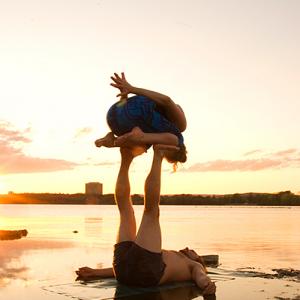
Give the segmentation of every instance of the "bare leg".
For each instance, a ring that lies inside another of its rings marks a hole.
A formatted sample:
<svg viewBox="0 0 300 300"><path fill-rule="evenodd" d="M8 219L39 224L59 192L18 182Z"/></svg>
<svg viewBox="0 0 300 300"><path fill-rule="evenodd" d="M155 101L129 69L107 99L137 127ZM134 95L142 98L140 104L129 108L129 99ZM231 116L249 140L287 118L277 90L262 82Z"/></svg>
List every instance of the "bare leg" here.
<svg viewBox="0 0 300 300"><path fill-rule="evenodd" d="M120 146L125 145L128 143L133 143L142 145L149 144L159 144L172 145L176 147L178 144L178 137L175 135L167 132L161 133L146 133L142 131L139 127L134 127L131 131L119 137L117 137L114 143L116 146ZM179 151L179 148L174 149Z"/></svg>
<svg viewBox="0 0 300 300"><path fill-rule="evenodd" d="M160 196L161 174L161 168L163 156L163 151L159 150L154 150L154 153L151 171L148 176L145 183L145 196L144 211L140 227L138 231L137 236L135 242L142 247L150 251L155 252L161 252L161 231L159 221L159 206Z"/></svg>
<svg viewBox="0 0 300 300"><path fill-rule="evenodd" d="M101 147L103 146L108 148L121 147L126 147L131 149L134 157L142 154L148 151L146 146L135 142L128 139L122 143L120 144L121 143L118 144L116 143L117 139L112 132L109 132L102 138L96 140L95 143L96 147Z"/></svg>
<svg viewBox="0 0 300 300"><path fill-rule="evenodd" d="M134 157L130 149L126 148L120 148L121 154L121 163L119 172L116 184L115 193L115 200L119 210L120 214L120 224L116 242L118 243L124 241L131 241L135 240L136 234L136 222L131 200L130 195L130 185L128 173L130 165Z"/></svg>
<svg viewBox="0 0 300 300"><path fill-rule="evenodd" d="M120 224L117 236L116 244L123 241L131 241L135 240L136 234L136 222L133 209L132 204L130 197L130 186L128 173L130 165L134 157L132 149L126 148L120 148L121 154L121 163L119 172L116 184L115 193L115 200L119 210L120 214ZM90 280L102 278L114 277L114 273L112 268L95 269L87 267L77 269L76 274L78 275L78 279L85 280Z"/></svg>

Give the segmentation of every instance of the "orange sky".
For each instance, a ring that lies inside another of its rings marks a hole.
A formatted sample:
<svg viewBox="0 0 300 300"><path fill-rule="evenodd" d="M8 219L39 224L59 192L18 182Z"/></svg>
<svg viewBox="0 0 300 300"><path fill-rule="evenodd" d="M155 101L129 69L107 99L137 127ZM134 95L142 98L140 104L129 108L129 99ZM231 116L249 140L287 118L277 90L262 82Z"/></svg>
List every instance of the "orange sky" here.
<svg viewBox="0 0 300 300"><path fill-rule="evenodd" d="M92 142L108 130L105 119L106 111L116 100L116 91L109 85L111 73L125 71L129 82L134 85L159 91L168 95L183 107L188 121L188 127L184 135L188 151L188 161L174 174L170 174L172 167L166 163L164 167L162 193L200 193L275 192L283 190L300 191L300 157L299 132L300 91L298 86L300 41L299 1L286 0L246 1L208 1L193 0L181 2L162 1L76 1L72 0L56 1L13 0L0 4L0 34L1 38L0 57L1 106L0 115L0 192L82 192L86 181L103 181L105 193L113 192L119 161L118 149L96 149ZM140 193L151 162L151 151L145 155L136 159L132 168L132 193Z"/></svg>

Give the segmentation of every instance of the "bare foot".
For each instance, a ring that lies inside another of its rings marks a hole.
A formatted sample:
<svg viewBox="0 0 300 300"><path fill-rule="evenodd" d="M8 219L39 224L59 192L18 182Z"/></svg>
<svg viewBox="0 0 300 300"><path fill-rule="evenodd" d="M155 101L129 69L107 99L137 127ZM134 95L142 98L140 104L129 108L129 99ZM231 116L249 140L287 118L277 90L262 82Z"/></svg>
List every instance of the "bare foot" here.
<svg viewBox="0 0 300 300"><path fill-rule="evenodd" d="M121 156L127 159L132 159L137 156L141 155L147 151L146 147L142 146L134 146L130 147L120 147Z"/></svg>
<svg viewBox="0 0 300 300"><path fill-rule="evenodd" d="M95 142L96 147L100 147L102 146L110 148L115 146L114 143L116 139L113 133L112 132L108 132L110 133L107 133L104 137L97 140Z"/></svg>
<svg viewBox="0 0 300 300"><path fill-rule="evenodd" d="M116 138L115 142L115 146L119 146L123 145L128 142L140 142L142 139L144 135L144 132L138 127L134 127L131 131L123 135Z"/></svg>
<svg viewBox="0 0 300 300"><path fill-rule="evenodd" d="M147 148L146 147L141 145L142 146L136 146L132 147L132 152L134 156L135 157L147 152Z"/></svg>

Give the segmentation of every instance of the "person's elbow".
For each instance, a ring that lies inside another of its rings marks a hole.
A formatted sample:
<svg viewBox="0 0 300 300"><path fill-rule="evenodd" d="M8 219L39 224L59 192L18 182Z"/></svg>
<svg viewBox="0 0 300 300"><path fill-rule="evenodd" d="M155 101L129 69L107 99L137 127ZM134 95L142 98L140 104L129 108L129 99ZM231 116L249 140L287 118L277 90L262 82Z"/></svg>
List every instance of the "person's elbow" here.
<svg viewBox="0 0 300 300"><path fill-rule="evenodd" d="M192 278L195 282L199 288L203 290L203 295L208 295L215 294L216 290L215 282L214 284L209 277L204 273L203 269L197 266L193 268L192 274Z"/></svg>

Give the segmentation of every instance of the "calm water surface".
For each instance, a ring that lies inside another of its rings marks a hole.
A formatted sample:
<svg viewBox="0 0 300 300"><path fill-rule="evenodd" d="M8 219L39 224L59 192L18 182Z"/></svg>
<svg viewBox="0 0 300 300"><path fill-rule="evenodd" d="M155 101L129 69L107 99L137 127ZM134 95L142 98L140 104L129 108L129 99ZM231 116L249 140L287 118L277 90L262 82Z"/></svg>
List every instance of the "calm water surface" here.
<svg viewBox="0 0 300 300"><path fill-rule="evenodd" d="M79 266L104 267L111 266L112 260L112 251L118 224L118 213L115 206L31 205L0 205L0 229L27 229L29 233L27 237L20 240L10 241L0 241L0 299L4 294L6 299L23 299L24 292L32 299L61 299L56 295L45 294L41 297L40 288L43 283L60 280L60 282L73 282L75 278L74 272ZM201 254L219 254L222 269L235 270L239 268L252 267L260 271L269 271L273 268L292 267L296 269L300 269L299 255L300 251L300 207L243 207L161 206L161 220L163 239L163 248L168 249L180 249L186 246L193 248ZM142 206L135 206L137 221L141 219Z"/></svg>

